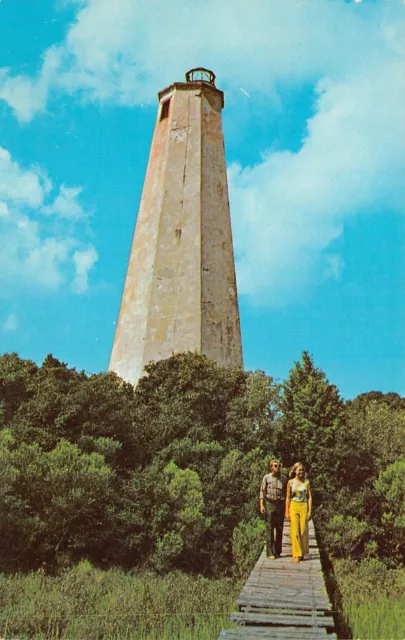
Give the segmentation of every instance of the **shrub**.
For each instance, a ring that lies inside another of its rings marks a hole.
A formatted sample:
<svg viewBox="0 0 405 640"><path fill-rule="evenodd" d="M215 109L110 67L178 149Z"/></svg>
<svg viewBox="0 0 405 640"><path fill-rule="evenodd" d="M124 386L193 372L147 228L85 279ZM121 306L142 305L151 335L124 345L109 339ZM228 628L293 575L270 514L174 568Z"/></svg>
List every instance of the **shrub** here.
<svg viewBox="0 0 405 640"><path fill-rule="evenodd" d="M236 570L239 575L245 575L252 569L260 554L263 549L265 526L264 522L258 518L248 522L242 522L237 525L233 532L232 547Z"/></svg>
<svg viewBox="0 0 405 640"><path fill-rule="evenodd" d="M364 547L367 536L370 532L370 527L367 522L359 520L352 516L334 515L326 524L324 528L324 536L325 542L331 553L338 557L346 558L355 555L362 555L364 552Z"/></svg>

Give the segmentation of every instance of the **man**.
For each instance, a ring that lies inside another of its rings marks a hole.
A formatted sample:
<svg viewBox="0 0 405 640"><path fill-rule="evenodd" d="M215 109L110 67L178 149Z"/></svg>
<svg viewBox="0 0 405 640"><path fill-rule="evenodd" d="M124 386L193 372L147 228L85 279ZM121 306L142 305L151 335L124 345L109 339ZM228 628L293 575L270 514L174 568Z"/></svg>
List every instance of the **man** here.
<svg viewBox="0 0 405 640"><path fill-rule="evenodd" d="M282 540L284 520L286 491L288 481L287 477L281 474L281 464L279 460L270 460L270 473L264 476L260 489L260 513L265 514L266 522L266 551L268 559L273 560L280 557L282 548Z"/></svg>

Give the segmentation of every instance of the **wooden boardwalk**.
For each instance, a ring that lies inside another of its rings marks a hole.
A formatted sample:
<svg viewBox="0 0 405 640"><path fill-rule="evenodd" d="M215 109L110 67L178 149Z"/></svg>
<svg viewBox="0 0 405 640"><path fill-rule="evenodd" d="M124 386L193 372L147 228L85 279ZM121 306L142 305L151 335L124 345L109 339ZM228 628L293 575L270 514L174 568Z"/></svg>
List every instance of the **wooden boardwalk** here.
<svg viewBox="0 0 405 640"><path fill-rule="evenodd" d="M309 522L309 554L304 561L297 564L292 563L289 521L285 521L282 556L274 561L268 560L264 551L250 574L237 600L238 611L231 614L230 619L238 624L238 628L223 630L220 635L219 640L251 639L256 640L260 638L290 640L335 640L337 636L334 630L334 621L332 615L332 607L326 590L313 523Z"/></svg>

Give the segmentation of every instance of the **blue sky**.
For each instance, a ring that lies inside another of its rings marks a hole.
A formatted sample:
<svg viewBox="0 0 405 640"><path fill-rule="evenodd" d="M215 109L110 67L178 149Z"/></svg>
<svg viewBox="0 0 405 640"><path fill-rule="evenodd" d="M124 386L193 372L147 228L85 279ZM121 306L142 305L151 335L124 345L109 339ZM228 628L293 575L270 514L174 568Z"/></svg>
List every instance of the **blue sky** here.
<svg viewBox="0 0 405 640"><path fill-rule="evenodd" d="M0 5L0 262L0 351L15 351L40 363L49 352L77 369L95 373L107 369L156 112L158 91L174 81L181 81L186 70L200 64L216 71L218 87L225 91L224 126L244 351L245 368L259 368L282 380L304 349L313 353L316 362L346 398L371 390L405 392L405 117L405 6L402 0L253 0L158 1L120 0L1 0Z"/></svg>

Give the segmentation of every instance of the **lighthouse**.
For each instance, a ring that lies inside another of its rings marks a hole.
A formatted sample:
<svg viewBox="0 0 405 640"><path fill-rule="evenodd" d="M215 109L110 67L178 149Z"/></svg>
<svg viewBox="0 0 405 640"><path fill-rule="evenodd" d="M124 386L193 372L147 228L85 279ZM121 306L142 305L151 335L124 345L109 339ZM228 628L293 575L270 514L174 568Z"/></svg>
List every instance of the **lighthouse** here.
<svg viewBox="0 0 405 640"><path fill-rule="evenodd" d="M215 74L200 67L187 72L185 82L175 82L160 92L157 116L124 287L109 368L127 381L136 384L148 363L167 358L176 353L191 351L207 355L226 367L243 368L240 326L221 113L224 106L224 95L215 85Z"/></svg>

